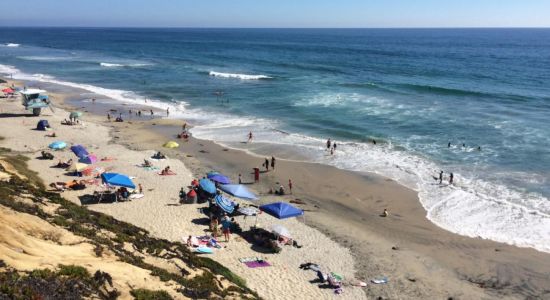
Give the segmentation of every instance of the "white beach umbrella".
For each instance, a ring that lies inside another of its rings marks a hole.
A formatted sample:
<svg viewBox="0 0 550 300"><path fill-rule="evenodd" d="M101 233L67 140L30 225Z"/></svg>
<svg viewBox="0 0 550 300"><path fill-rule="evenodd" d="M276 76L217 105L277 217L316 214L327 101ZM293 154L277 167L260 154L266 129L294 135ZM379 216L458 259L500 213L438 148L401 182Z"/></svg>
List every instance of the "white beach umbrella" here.
<svg viewBox="0 0 550 300"><path fill-rule="evenodd" d="M282 236L289 238L292 238L291 234L287 228L281 225L277 224L272 226L272 232L277 235Z"/></svg>

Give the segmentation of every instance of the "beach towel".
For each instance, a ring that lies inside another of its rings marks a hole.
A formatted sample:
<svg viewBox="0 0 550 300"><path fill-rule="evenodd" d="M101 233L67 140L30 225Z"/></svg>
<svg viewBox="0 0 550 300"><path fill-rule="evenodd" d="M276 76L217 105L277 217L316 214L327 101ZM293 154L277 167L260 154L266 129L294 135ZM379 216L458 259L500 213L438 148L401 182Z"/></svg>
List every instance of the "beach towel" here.
<svg viewBox="0 0 550 300"><path fill-rule="evenodd" d="M196 247L195 252L207 254L212 254L213 252L214 251L210 248L202 246L201 246L197 248Z"/></svg>
<svg viewBox="0 0 550 300"><path fill-rule="evenodd" d="M245 257L243 258L239 258L238 260L242 263L248 262L259 261L264 260L258 257Z"/></svg>
<svg viewBox="0 0 550 300"><path fill-rule="evenodd" d="M145 170L150 171L154 171L159 170L159 168L154 166L150 166L136 165L136 167L139 167L144 169Z"/></svg>
<svg viewBox="0 0 550 300"><path fill-rule="evenodd" d="M244 262L245 265L250 268L268 267L271 266L268 262L264 261L252 261L248 262Z"/></svg>
<svg viewBox="0 0 550 300"><path fill-rule="evenodd" d="M380 278L376 278L371 280L372 283L377 284L386 284L388 281L387 277L384 277Z"/></svg>
<svg viewBox="0 0 550 300"><path fill-rule="evenodd" d="M158 175L163 176L178 175L176 173L172 172L168 173L164 173L166 174L158 173Z"/></svg>

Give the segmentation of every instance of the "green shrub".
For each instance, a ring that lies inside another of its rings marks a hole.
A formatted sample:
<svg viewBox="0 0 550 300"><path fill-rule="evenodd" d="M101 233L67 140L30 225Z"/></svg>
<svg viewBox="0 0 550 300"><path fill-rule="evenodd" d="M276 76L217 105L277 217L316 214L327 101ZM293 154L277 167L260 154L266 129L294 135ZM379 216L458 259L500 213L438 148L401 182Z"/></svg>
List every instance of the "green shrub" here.
<svg viewBox="0 0 550 300"><path fill-rule="evenodd" d="M135 289L130 292L131 295L137 300L172 300L173 298L165 291L153 291L145 289Z"/></svg>

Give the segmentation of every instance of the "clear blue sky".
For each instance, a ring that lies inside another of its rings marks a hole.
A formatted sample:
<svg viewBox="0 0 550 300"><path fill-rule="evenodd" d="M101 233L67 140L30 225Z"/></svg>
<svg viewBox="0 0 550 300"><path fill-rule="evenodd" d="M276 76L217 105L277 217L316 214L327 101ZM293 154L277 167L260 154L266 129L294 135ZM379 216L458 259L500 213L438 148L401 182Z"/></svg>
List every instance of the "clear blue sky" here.
<svg viewBox="0 0 550 300"><path fill-rule="evenodd" d="M109 27L113 26L146 27L550 27L550 0L307 0L107 0L16 0L5 3L2 7L0 26L88 26Z"/></svg>

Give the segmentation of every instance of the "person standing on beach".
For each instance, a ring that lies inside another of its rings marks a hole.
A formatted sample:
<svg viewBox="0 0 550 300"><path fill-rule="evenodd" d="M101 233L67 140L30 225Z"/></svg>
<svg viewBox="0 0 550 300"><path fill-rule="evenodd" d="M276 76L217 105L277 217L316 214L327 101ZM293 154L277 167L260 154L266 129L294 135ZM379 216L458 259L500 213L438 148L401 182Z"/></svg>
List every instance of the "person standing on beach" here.
<svg viewBox="0 0 550 300"><path fill-rule="evenodd" d="M169 106L166 110L166 115L168 118L169 114Z"/></svg>
<svg viewBox="0 0 550 300"><path fill-rule="evenodd" d="M238 180L239 184L242 184L242 180L240 172L238 175Z"/></svg>
<svg viewBox="0 0 550 300"><path fill-rule="evenodd" d="M452 173L450 173L449 180L449 184L453 185L451 184L453 184L454 174Z"/></svg>
<svg viewBox="0 0 550 300"><path fill-rule="evenodd" d="M442 184L443 175L443 171L440 171L439 178L439 184Z"/></svg>
<svg viewBox="0 0 550 300"><path fill-rule="evenodd" d="M293 187L291 179L288 180L289 193L292 194L292 185Z"/></svg>
<svg viewBox="0 0 550 300"><path fill-rule="evenodd" d="M329 138L326 143L327 149L328 150L330 150L331 146L331 139Z"/></svg>
<svg viewBox="0 0 550 300"><path fill-rule="evenodd" d="M139 111L138 109L138 116L141 117L141 113L142 114L140 109Z"/></svg>
<svg viewBox="0 0 550 300"><path fill-rule="evenodd" d="M154 113L152 109L150 111L151 118L155 117L154 116Z"/></svg>
<svg viewBox="0 0 550 300"><path fill-rule="evenodd" d="M273 171L275 168L275 160L274 156L272 156L271 161L271 167Z"/></svg>
<svg viewBox="0 0 550 300"><path fill-rule="evenodd" d="M111 116L109 112L107 114L107 118L110 123L111 120Z"/></svg>
<svg viewBox="0 0 550 300"><path fill-rule="evenodd" d="M139 194L143 194L143 188L141 184L142 183L138 184L138 188Z"/></svg>
<svg viewBox="0 0 550 300"><path fill-rule="evenodd" d="M253 137L253 135L251 131L250 131L248 135L248 143L250 143L252 141Z"/></svg>
<svg viewBox="0 0 550 300"><path fill-rule="evenodd" d="M335 142L333 143L333 147L334 153L336 151L337 147L337 143Z"/></svg>
<svg viewBox="0 0 550 300"><path fill-rule="evenodd" d="M182 126L182 130L185 131L186 129L187 124L185 121Z"/></svg>
<svg viewBox="0 0 550 300"><path fill-rule="evenodd" d="M228 217L226 216L225 216L222 222L222 231L223 233L225 238L225 242L229 242L230 236L230 228L231 230L232 223Z"/></svg>
<svg viewBox="0 0 550 300"><path fill-rule="evenodd" d="M267 158L265 158L264 167L265 165L266 171L269 171L269 159Z"/></svg>
<svg viewBox="0 0 550 300"><path fill-rule="evenodd" d="M217 238L218 234L218 225L219 225L217 217L213 216L211 219L210 225L210 229L214 238Z"/></svg>
<svg viewBox="0 0 550 300"><path fill-rule="evenodd" d="M92 103L95 104L95 100L97 99L93 98L92 99Z"/></svg>

